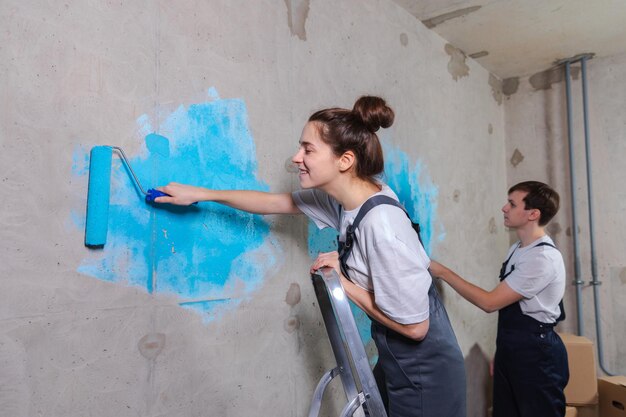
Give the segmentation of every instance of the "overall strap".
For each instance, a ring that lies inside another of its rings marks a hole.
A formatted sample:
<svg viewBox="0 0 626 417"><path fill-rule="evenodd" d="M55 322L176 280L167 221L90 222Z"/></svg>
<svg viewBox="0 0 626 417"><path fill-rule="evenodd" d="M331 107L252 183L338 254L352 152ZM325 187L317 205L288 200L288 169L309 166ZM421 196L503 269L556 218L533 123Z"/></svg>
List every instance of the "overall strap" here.
<svg viewBox="0 0 626 417"><path fill-rule="evenodd" d="M385 195L377 195L368 199L360 208L352 224L347 227L346 232L346 238L345 242L338 241L339 257L342 272L346 278L349 278L347 272L348 268L346 262L348 257L352 250L356 238L355 235L355 231L364 217L370 210L379 205L384 204L392 205L402 209L407 216L411 220L409 215L403 205L393 198ZM421 244L420 228L418 223L414 223L411 221L413 227L416 232Z"/></svg>
<svg viewBox="0 0 626 417"><path fill-rule="evenodd" d="M560 314L558 318L555 320L558 322L565 320L566 316L564 308L563 298L561 301L559 302ZM557 250L556 246L548 242L542 242L538 244L534 247L543 246L549 246Z"/></svg>
<svg viewBox="0 0 626 417"><path fill-rule="evenodd" d="M520 242L507 259L502 265L499 277L501 282L503 280L514 271L515 267L515 264L511 265L511 269L507 274L506 272L506 268L508 264L508 263L515 252L520 246L522 242ZM533 247L533 248L541 246L549 246L553 248L558 250L555 245L552 244L548 242L540 242L540 243L534 246Z"/></svg>
<svg viewBox="0 0 626 417"><path fill-rule="evenodd" d="M393 205L401 209L408 215L404 207L396 200L388 196L384 195L377 195L370 198L362 205L353 222L349 228L356 229L365 215L372 209L377 206L383 204Z"/></svg>
<svg viewBox="0 0 626 417"><path fill-rule="evenodd" d="M509 256L503 263L501 267L500 273L499 275L500 281L502 281L509 275L514 271L515 266L513 263L510 270L507 274L506 271L506 267L507 267L510 260L517 249L521 245L521 241L513 250Z"/></svg>
<svg viewBox="0 0 626 417"><path fill-rule="evenodd" d="M552 244L548 242L540 242L540 243L534 246L534 247L545 246L549 246L553 248L558 250L555 245Z"/></svg>
<svg viewBox="0 0 626 417"><path fill-rule="evenodd" d="M502 265L500 273L500 281L504 280L505 278L513 272L515 268L514 263L511 267L510 271L506 274L506 268L509 261L515 252L519 245L518 245L507 259ZM557 323L558 322L565 320L566 316L564 308L563 300L559 301L560 314L557 319ZM553 248L557 250L556 246L548 242L541 242L533 247L548 246Z"/></svg>

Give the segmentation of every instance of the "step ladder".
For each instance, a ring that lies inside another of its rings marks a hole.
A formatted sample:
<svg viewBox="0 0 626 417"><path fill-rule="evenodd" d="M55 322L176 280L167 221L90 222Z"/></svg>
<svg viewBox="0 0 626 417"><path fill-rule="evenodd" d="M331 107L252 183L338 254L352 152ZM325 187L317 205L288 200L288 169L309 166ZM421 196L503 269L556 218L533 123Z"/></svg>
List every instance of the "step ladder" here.
<svg viewBox="0 0 626 417"><path fill-rule="evenodd" d="M362 342L346 295L340 282L339 276L334 269L326 268L316 271L311 275L312 281L337 365L322 376L314 392L308 417L318 417L324 392L327 386L336 376L340 376L348 402L341 412L340 417L354 416L387 417L381 396L379 392ZM366 414L363 405L368 409Z"/></svg>

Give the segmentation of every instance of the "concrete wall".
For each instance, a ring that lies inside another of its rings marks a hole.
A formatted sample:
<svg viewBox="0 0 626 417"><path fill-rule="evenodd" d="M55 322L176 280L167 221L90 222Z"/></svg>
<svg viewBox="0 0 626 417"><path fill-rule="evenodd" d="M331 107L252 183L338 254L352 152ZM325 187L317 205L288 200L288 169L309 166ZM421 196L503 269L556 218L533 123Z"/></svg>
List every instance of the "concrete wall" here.
<svg viewBox="0 0 626 417"><path fill-rule="evenodd" d="M622 160L626 152L624 137L626 118L623 111L623 104L626 100L626 89L623 80L626 75L626 55L588 60L589 119L592 191L598 279L603 283L598 288L605 364L610 373L626 374L626 364L622 359L626 353L626 336L622 330L626 314L626 271L624 255L626 248L622 235L626 205L626 171ZM561 194L562 208L549 227L549 231L564 254L570 285L575 279L572 221L572 207L565 85L563 69L533 75L519 81L519 88L505 100L507 175L511 184L521 180L532 178L552 184ZM573 143L577 217L581 272L581 277L585 284L582 290L583 335L597 342L594 310L593 289L589 284L591 280L591 258L587 188L580 65L574 63L572 70ZM577 332L575 286L568 285L565 302L568 318L560 327L560 331Z"/></svg>
<svg viewBox="0 0 626 417"><path fill-rule="evenodd" d="M89 148L105 143L124 147L145 189L174 180L224 188L243 187L285 192L299 186L287 162L296 149L301 128L311 112L325 106L349 107L360 94L382 94L396 110L396 124L381 134L388 157L387 176L411 212L424 225L430 253L487 287L495 286L497 271L508 242L499 213L507 188L501 87L489 74L390 1L211 1L78 2L5 1L0 4L0 65L1 215L0 264L0 409L12 416L202 416L304 415L319 377L334 364L307 272L312 256L332 238L318 234L303 217L248 216L205 203L184 211L145 206L117 157L113 162L108 242L102 250L83 247ZM468 365L470 415L485 415L488 357L493 353L495 317L484 314L446 289L443 294ZM335 382L322 413L335 416L342 406L341 387Z"/></svg>

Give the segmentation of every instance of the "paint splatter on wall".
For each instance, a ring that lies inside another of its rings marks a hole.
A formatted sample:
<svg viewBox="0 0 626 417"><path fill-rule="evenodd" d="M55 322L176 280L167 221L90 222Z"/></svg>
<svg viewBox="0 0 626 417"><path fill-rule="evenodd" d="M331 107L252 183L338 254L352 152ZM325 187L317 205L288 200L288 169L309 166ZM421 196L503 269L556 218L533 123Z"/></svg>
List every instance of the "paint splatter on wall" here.
<svg viewBox="0 0 626 417"><path fill-rule="evenodd" d="M432 244L435 234L438 241L443 239L445 235L442 230L435 230L442 227L437 224L437 205L438 189L434 184L420 162L412 163L407 154L383 141L382 143L385 157L385 170L383 179L395 192L414 222L419 222L421 229L421 236L426 252L430 255L432 248ZM337 233L334 229L318 229L313 222L309 221L308 238L309 255L314 259L319 252L326 252L337 249L336 241ZM364 312L351 303L351 308L353 312L361 338L366 346L373 343L370 334L370 320ZM370 361L375 362L377 356L373 356Z"/></svg>
<svg viewBox="0 0 626 417"><path fill-rule="evenodd" d="M268 223L260 216L239 211L213 203L201 203L196 206L182 207L146 204L121 160L114 157L111 178L111 189L107 243L103 249L89 254L78 268L79 272L103 280L145 288L148 293L168 293L177 295L181 305L201 312L207 321L218 317L220 312L237 305L261 285L266 273L278 263L280 248L270 234ZM148 115L138 118L140 136L145 136L140 154L130 158L130 163L144 189L174 181L217 189L246 189L267 191L268 186L258 179L255 145L248 128L247 109L241 99L220 99L212 88L209 93L213 101L180 107L161 124L158 134L154 133ZM73 176L83 176L88 174L88 151L80 147L74 151ZM72 214L76 224L84 224L84 208Z"/></svg>
<svg viewBox="0 0 626 417"><path fill-rule="evenodd" d="M413 221L420 224L422 241L427 254L431 254L434 237L438 241L442 241L445 235L441 227L437 222L437 205L438 189L433 183L427 172L419 161L413 164L407 154L383 142L383 147L385 158L385 180L396 193ZM440 229L436 230L437 225Z"/></svg>

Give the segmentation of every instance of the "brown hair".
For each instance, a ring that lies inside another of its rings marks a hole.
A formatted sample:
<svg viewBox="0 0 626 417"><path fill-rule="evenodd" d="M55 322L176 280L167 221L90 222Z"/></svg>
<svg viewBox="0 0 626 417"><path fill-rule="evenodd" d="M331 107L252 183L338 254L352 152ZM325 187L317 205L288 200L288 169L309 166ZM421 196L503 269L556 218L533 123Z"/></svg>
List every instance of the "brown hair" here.
<svg viewBox="0 0 626 417"><path fill-rule="evenodd" d="M555 216L559 209L560 199L559 195L556 191L546 184L536 181L526 181L517 184L510 188L508 192L510 194L515 191L520 191L528 193L523 200L525 204L525 209L538 209L540 212L539 226L544 226Z"/></svg>
<svg viewBox="0 0 626 417"><path fill-rule="evenodd" d="M392 125L394 118L394 112L381 97L363 96L356 101L352 110L337 108L331 108L318 111L310 116L309 122L315 122L318 126L322 140L331 147L335 156L341 156L347 151L353 151L356 157L355 170L356 176L374 183L374 177L382 173L384 166L383 151L376 133L381 127L386 128Z"/></svg>

